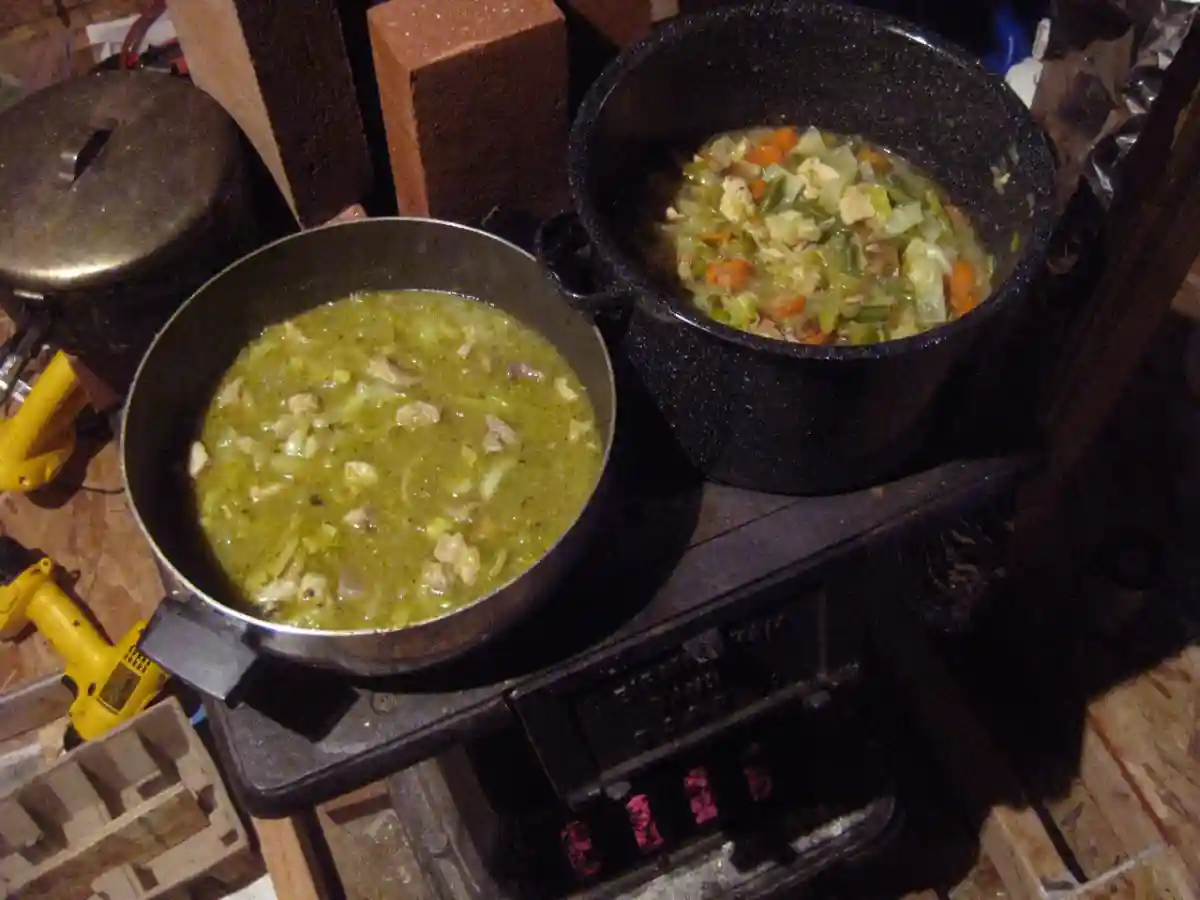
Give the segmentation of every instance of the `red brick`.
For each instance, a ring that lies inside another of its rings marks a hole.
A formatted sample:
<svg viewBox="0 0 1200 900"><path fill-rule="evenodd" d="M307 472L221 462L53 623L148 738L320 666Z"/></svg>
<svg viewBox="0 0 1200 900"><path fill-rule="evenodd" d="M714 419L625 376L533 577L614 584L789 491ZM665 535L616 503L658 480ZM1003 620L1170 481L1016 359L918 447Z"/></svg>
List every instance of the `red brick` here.
<svg viewBox="0 0 1200 900"><path fill-rule="evenodd" d="M368 21L398 206L402 213L463 220L478 218L500 203L540 213L554 212L566 202L565 176L567 63L565 22L552 0L439 0L435 2L392 0L369 10Z"/></svg>

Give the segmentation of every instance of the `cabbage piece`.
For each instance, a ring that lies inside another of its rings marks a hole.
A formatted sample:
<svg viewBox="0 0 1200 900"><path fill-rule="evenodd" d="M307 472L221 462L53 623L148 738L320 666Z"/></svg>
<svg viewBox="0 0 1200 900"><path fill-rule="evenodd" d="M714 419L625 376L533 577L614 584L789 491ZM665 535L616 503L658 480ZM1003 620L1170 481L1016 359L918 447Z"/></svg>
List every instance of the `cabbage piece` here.
<svg viewBox="0 0 1200 900"><path fill-rule="evenodd" d="M859 160L847 144L841 144L825 155L823 161L838 172L843 179L848 182L854 179L858 173Z"/></svg>
<svg viewBox="0 0 1200 900"><path fill-rule="evenodd" d="M947 321L947 311L943 280L952 267L944 252L938 247L916 237L909 243L904 252L902 265L903 275L914 285L916 319L919 324L926 325L941 323Z"/></svg>
<svg viewBox="0 0 1200 900"><path fill-rule="evenodd" d="M720 187L720 175L712 169L710 162L706 161L695 160L684 167L685 177L694 184L706 187Z"/></svg>
<svg viewBox="0 0 1200 900"><path fill-rule="evenodd" d="M822 154L827 150L827 146L821 133L818 129L811 127L802 134L794 151L805 156L814 156Z"/></svg>
<svg viewBox="0 0 1200 900"><path fill-rule="evenodd" d="M722 136L711 143L707 149L707 155L715 164L718 171L728 167L733 161L738 144L734 139L728 136Z"/></svg>
<svg viewBox="0 0 1200 900"><path fill-rule="evenodd" d="M822 233L820 228L814 220L794 210L787 210L767 215L764 220L771 240L791 247L803 241L815 241L820 239Z"/></svg>
<svg viewBox="0 0 1200 900"><path fill-rule="evenodd" d="M868 187L857 185L851 185L842 194L838 203L838 209L842 222L849 225L875 217L876 209L872 202Z"/></svg>
<svg viewBox="0 0 1200 900"><path fill-rule="evenodd" d="M838 178L832 178L823 182L817 200L820 207L826 212L832 215L838 214L840 202L844 193L858 175L858 162L853 152L846 145L842 145L826 155L824 162L827 166L838 174Z"/></svg>
<svg viewBox="0 0 1200 900"><path fill-rule="evenodd" d="M896 237L921 224L925 218L921 203L914 201L899 206L892 210L883 222L881 230L886 237Z"/></svg>
<svg viewBox="0 0 1200 900"><path fill-rule="evenodd" d="M720 213L733 223L743 222L753 214L756 208L754 199L747 184L743 179L734 177L726 177L723 183L723 193L720 203Z"/></svg>

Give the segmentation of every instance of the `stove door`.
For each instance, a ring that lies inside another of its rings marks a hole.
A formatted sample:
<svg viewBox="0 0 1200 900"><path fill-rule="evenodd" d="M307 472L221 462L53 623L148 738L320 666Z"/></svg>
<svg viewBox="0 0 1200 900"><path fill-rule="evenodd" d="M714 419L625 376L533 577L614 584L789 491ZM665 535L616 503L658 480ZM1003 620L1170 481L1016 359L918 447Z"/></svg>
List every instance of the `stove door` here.
<svg viewBox="0 0 1200 900"><path fill-rule="evenodd" d="M711 606L690 621L642 640L613 665L596 666L518 688L510 699L558 795L572 806L585 802L611 784L622 781L658 762L704 744L765 715L793 705L801 715L805 707L823 705L841 686L857 680L863 642L862 551L841 552L803 572L790 571Z"/></svg>

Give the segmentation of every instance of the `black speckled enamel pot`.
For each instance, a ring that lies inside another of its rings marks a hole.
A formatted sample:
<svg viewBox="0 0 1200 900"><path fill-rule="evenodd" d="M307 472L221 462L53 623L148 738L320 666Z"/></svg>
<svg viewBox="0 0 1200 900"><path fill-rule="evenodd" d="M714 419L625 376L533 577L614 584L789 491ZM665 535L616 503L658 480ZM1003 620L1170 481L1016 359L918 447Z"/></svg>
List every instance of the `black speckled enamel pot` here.
<svg viewBox="0 0 1200 900"><path fill-rule="evenodd" d="M744 487L789 494L836 492L876 482L895 470L920 446L937 397L952 372L1027 295L1053 225L1054 162L1048 143L1017 96L964 52L908 23L865 9L811 0L733 7L674 21L618 57L592 86L574 124L570 146L570 178L576 212L549 222L540 239L542 261L569 286L568 268L583 243L601 273L602 290L573 293L580 305L594 310L616 306L626 313L623 348L693 463L711 478ZM956 322L912 338L863 347L811 347L747 335L710 320L690 305L670 272L649 262L649 226L665 206L662 180L705 139L721 131L782 122L862 135L903 155L931 173L970 215L997 261L997 291L973 313ZM998 192L993 165L1010 173L1004 189Z"/></svg>

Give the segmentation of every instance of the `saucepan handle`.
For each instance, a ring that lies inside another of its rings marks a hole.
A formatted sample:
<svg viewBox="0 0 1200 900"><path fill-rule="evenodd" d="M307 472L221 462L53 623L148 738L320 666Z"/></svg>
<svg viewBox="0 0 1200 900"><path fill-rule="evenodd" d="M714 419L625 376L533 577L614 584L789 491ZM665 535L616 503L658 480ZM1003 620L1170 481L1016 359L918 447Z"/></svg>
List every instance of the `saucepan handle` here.
<svg viewBox="0 0 1200 900"><path fill-rule="evenodd" d="M167 671L204 695L221 700L232 706L236 705L260 657L246 640L247 628L244 623L220 613L195 597L167 597L162 601L147 625L138 648Z"/></svg>
<svg viewBox="0 0 1200 900"><path fill-rule="evenodd" d="M554 279L562 292L573 306L583 312L592 315L624 310L633 302L634 294L625 286L605 275L594 256L594 249L578 217L574 212L569 211L555 215L541 223L535 235L534 244L535 255L540 264Z"/></svg>

